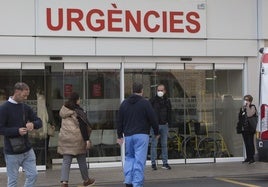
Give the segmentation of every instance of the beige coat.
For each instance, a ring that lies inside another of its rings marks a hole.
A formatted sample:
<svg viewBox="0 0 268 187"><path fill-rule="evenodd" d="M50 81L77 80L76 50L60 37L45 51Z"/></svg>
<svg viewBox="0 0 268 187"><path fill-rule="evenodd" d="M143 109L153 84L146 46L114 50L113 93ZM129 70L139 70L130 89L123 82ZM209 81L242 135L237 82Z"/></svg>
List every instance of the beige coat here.
<svg viewBox="0 0 268 187"><path fill-rule="evenodd" d="M58 144L57 152L60 154L68 154L75 155L82 154L86 153L86 143L83 139L79 126L79 123L76 117L76 112L64 106L63 105L59 113L62 120L60 131L59 133Z"/></svg>

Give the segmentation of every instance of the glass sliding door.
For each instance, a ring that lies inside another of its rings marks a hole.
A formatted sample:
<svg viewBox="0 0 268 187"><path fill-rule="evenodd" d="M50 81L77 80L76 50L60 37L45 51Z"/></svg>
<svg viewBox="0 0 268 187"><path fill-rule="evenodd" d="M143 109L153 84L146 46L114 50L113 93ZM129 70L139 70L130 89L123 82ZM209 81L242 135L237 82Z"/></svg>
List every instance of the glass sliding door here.
<svg viewBox="0 0 268 187"><path fill-rule="evenodd" d="M185 161L191 163L191 159L196 158L208 158L204 162L213 162L216 150L215 141L214 139L215 135L215 128L214 105L214 77L213 64L185 64L184 77L184 107L185 111L184 126L184 135L183 133L184 140L182 144L182 149L184 157L188 160Z"/></svg>
<svg viewBox="0 0 268 187"><path fill-rule="evenodd" d="M214 77L213 64L157 64L157 69L155 75L155 83L158 84L160 83L166 86L168 95L171 101L172 107L172 122L169 126L169 141L168 139L169 155L169 159L185 159L186 162L191 162L190 159L203 158L209 158L204 161L212 162L215 155L215 143L214 138L215 134L214 99Z"/></svg>
<svg viewBox="0 0 268 187"><path fill-rule="evenodd" d="M47 127L48 123L47 118L44 116L47 115L46 100L46 95L45 97L46 90L45 83L45 76L44 63L39 63L41 64L35 63L34 69L31 63L27 64L28 63L23 63L22 65L21 76L21 81L22 81L28 84L30 88L30 96L29 94L27 101L26 99L26 104L30 105L40 118L42 120L43 126L42 128L28 133L28 135L33 146L34 151L36 155L36 159L37 165L39 165L46 166L47 162L48 144Z"/></svg>
<svg viewBox="0 0 268 187"><path fill-rule="evenodd" d="M243 64L221 64L219 65L215 64L215 94L216 104L215 109L216 113L215 113L217 125L217 131L221 132L222 143L220 147L221 153L216 156L219 157L243 157L243 142L241 134L236 134L236 124L238 120L238 114L239 110L242 105L243 91L243 68L244 68Z"/></svg>
<svg viewBox="0 0 268 187"><path fill-rule="evenodd" d="M183 129L185 115L184 102L184 95L185 93L183 88L184 86L184 64L157 64L156 68L157 67L155 75L155 85L161 84L165 85L167 97L170 99L172 108L171 113L171 124L169 124L168 147L168 159L180 159L184 158L183 151L183 147L182 143L184 140L184 127ZM156 89L154 89L152 96L154 96L156 92ZM160 143L159 146L160 149Z"/></svg>
<svg viewBox="0 0 268 187"><path fill-rule="evenodd" d="M117 144L116 121L117 112L120 104L120 73L119 69L109 70L99 69L97 70L87 70L85 77L85 87L86 91L85 100L85 108L87 112L89 120L93 128L91 136L91 140L93 144L93 149L90 150L90 157L99 157L96 161L120 161L120 146Z"/></svg>

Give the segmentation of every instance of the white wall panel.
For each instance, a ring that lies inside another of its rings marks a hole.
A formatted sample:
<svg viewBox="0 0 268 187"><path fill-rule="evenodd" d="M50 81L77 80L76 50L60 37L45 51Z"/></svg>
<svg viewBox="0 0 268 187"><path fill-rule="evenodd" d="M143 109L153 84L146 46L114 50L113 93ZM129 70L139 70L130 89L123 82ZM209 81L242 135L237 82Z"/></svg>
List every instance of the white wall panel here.
<svg viewBox="0 0 268 187"><path fill-rule="evenodd" d="M77 69L75 70L80 69L87 69L87 63L64 63L64 69L72 70Z"/></svg>
<svg viewBox="0 0 268 187"><path fill-rule="evenodd" d="M162 55L167 56L205 56L206 54L206 41L204 40L196 40L174 39L154 39L153 42L153 55L156 56L160 56Z"/></svg>
<svg viewBox="0 0 268 187"><path fill-rule="evenodd" d="M268 1L266 0L258 0L258 4L259 8L258 9L259 13L258 17L259 21L259 38L262 39L268 39L268 26L267 21L268 17L268 13L267 9L268 5Z"/></svg>
<svg viewBox="0 0 268 187"><path fill-rule="evenodd" d="M258 51L256 50L257 48L257 41L255 40L208 40L207 43L207 56L257 56Z"/></svg>
<svg viewBox="0 0 268 187"><path fill-rule="evenodd" d="M228 69L233 70L243 70L244 66L244 64L240 63L242 64L236 64L232 63L232 64L230 63L228 64L215 64L215 69L220 70L230 70Z"/></svg>
<svg viewBox="0 0 268 187"><path fill-rule="evenodd" d="M171 63L163 63L161 64L162 63L158 64L157 65L156 69L164 69L171 70L169 69L174 70L183 70L184 68L184 64L183 63L179 64Z"/></svg>
<svg viewBox="0 0 268 187"><path fill-rule="evenodd" d="M257 35L257 0L207 0L207 38L218 39L216 38L237 39L256 39ZM266 1L268 0L263 0Z"/></svg>
<svg viewBox="0 0 268 187"><path fill-rule="evenodd" d="M92 63L88 63L88 69L119 69L121 68L121 64L118 62L119 63L105 62L94 62L96 63L90 62Z"/></svg>
<svg viewBox="0 0 268 187"><path fill-rule="evenodd" d="M39 55L94 55L95 53L95 39L91 38L65 38L41 37L37 37L36 40L36 54Z"/></svg>
<svg viewBox="0 0 268 187"><path fill-rule="evenodd" d="M1 37L0 35L0 55L34 55L35 44L34 39L33 37Z"/></svg>
<svg viewBox="0 0 268 187"><path fill-rule="evenodd" d="M21 69L21 63L19 62L7 62L9 63L3 62L4 63L0 62L0 69Z"/></svg>
<svg viewBox="0 0 268 187"><path fill-rule="evenodd" d="M32 63L34 62L28 63L29 62L25 63L22 63L21 66L22 69L36 69L34 70L39 69L40 70L41 69L45 69L45 64L41 62L36 62Z"/></svg>
<svg viewBox="0 0 268 187"><path fill-rule="evenodd" d="M147 56L151 56L152 54L152 40L150 39L135 39L115 38L97 38L96 41L96 55L104 55L119 56L117 55L125 56L134 55Z"/></svg>
<svg viewBox="0 0 268 187"><path fill-rule="evenodd" d="M124 66L125 69L156 69L156 64L154 63L144 63L139 62L135 63L125 63Z"/></svg>
<svg viewBox="0 0 268 187"><path fill-rule="evenodd" d="M35 35L35 0L25 0L27 1L19 0L0 0L0 35L9 35L7 36L14 35L32 35L30 36Z"/></svg>

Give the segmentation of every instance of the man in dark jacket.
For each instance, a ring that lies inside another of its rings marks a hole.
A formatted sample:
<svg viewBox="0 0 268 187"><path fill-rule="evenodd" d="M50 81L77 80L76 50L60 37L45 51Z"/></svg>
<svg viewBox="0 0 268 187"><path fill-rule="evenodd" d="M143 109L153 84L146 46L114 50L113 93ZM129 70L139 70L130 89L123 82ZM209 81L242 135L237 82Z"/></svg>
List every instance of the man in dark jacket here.
<svg viewBox="0 0 268 187"><path fill-rule="evenodd" d="M7 170L8 182L7 187L17 186L19 170L20 165L24 169L25 173L26 179L24 186L33 187L35 183L37 178L36 159L35 154L29 141L28 136L28 132L42 127L42 122L28 105L24 104L23 101L27 99L30 91L28 85L22 82L19 82L14 85L14 94L4 103L0 107L0 134L4 136L4 151ZM18 141L24 143L20 146L15 146Z"/></svg>
<svg viewBox="0 0 268 187"><path fill-rule="evenodd" d="M171 168L168 163L168 151L167 144L169 125L171 121L171 104L169 99L168 98L167 99L165 86L163 84L159 84L157 87L157 92L156 96L151 99L150 100L151 103L154 109L157 116L157 117L161 139L161 146L162 160L163 164L161 168L170 170ZM157 158L157 149L158 139L156 138L155 137L153 133L151 133L152 138L151 141L151 158L152 168L153 170L157 170L156 160Z"/></svg>
<svg viewBox="0 0 268 187"><path fill-rule="evenodd" d="M124 174L125 178L124 182L127 187L143 187L144 179L144 170L146 162L149 140L149 135L151 127L152 127L155 136L158 137L158 126L156 116L150 103L150 102L142 97L143 92L143 88L142 84L138 83L133 83L133 94L128 98L124 100L120 106L119 110L117 131L118 137L117 141L121 146L125 141L125 153Z"/></svg>

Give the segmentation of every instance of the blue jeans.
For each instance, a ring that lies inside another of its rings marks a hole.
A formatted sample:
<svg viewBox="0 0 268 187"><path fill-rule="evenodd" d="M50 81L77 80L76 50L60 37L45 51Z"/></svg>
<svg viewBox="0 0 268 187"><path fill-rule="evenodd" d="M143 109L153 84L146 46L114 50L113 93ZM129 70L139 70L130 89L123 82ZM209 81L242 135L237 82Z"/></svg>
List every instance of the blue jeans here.
<svg viewBox="0 0 268 187"><path fill-rule="evenodd" d="M146 161L148 149L149 139L149 135L145 134L136 134L134 135L125 137L125 156L124 173L125 179L124 183L127 184L131 184L135 187L143 187L144 179L144 172Z"/></svg>
<svg viewBox="0 0 268 187"><path fill-rule="evenodd" d="M161 144L161 152L163 164L168 164L168 150L167 146L168 132L168 125L166 124L164 125L159 125L159 129ZM156 164L157 155L157 151L158 139L156 139L152 129L151 130L151 150L150 148L151 154L151 162L152 164Z"/></svg>
<svg viewBox="0 0 268 187"><path fill-rule="evenodd" d="M34 185L36 181L38 173L36 167L36 157L34 152L33 149L28 150L30 151L20 154L15 154L13 155L5 154L5 158L7 170L8 182L8 187L17 187L18 178L19 172L19 167L21 166L25 172L26 178L25 182L24 187L34 187Z"/></svg>

